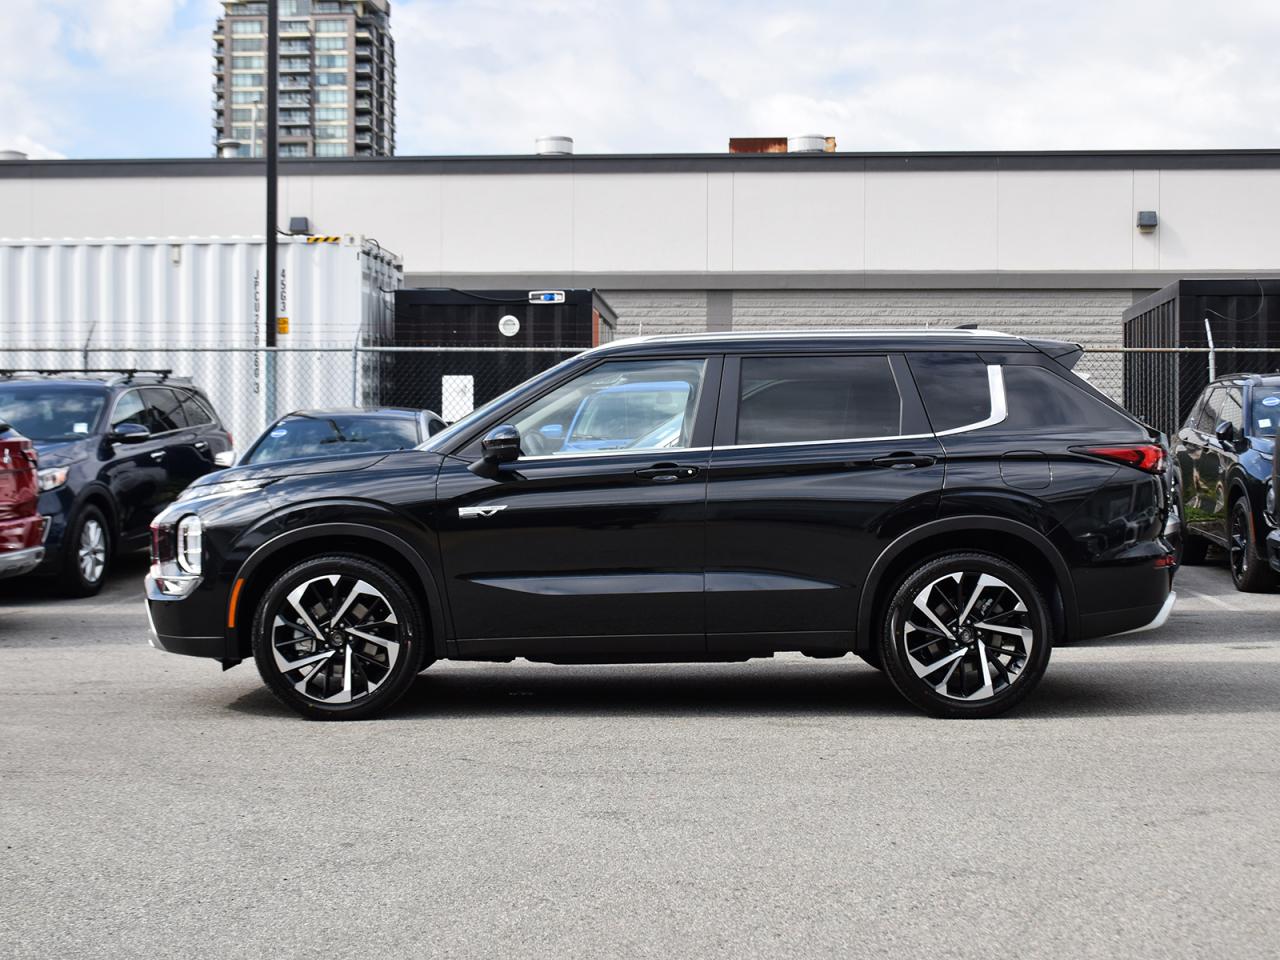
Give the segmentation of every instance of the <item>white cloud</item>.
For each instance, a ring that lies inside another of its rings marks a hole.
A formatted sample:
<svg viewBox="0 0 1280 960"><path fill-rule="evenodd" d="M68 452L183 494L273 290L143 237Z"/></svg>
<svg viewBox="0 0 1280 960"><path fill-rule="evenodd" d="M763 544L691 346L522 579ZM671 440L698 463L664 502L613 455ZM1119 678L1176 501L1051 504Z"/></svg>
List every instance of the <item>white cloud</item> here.
<svg viewBox="0 0 1280 960"><path fill-rule="evenodd" d="M857 0L392 0L398 63L399 153L528 153L539 134L574 135L579 152L723 151L730 136L820 133L836 136L842 149L1095 149L1280 146L1280 5L1268 0L1207 4L1200 0L1080 0L1066 5L1057 0ZM22 28L0 30L0 144L44 155L210 155L210 30L221 6L218 0L4 0L6 22Z"/></svg>
<svg viewBox="0 0 1280 960"><path fill-rule="evenodd" d="M724 150L729 136L819 133L837 135L842 149L997 149L1234 147L1275 145L1280 137L1280 71L1272 54L1280 39L1280 6L1267 2L1230 3L1001 2L711 3L541 2L399 0L393 11L399 66L399 152L528 152L536 135L553 132L574 135L580 151Z"/></svg>

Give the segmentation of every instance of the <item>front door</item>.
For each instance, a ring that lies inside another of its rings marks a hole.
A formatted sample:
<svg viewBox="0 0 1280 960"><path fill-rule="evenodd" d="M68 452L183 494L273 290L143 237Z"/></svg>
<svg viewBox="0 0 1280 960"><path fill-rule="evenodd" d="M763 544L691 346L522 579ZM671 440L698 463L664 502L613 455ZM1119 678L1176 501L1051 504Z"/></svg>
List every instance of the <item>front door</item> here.
<svg viewBox="0 0 1280 960"><path fill-rule="evenodd" d="M555 388L508 419L520 431L522 456L490 479L467 469L479 456L478 442L443 463L438 483L439 532L459 655L517 655L600 660L649 655L700 655L705 649L703 601L703 542L709 441L720 368L719 358L605 361Z"/></svg>
<svg viewBox="0 0 1280 960"><path fill-rule="evenodd" d="M863 580L891 534L934 517L943 480L942 449L927 425L919 398L903 358L880 355L751 356L727 359L708 488L707 589L708 644L712 651L791 649L850 649Z"/></svg>

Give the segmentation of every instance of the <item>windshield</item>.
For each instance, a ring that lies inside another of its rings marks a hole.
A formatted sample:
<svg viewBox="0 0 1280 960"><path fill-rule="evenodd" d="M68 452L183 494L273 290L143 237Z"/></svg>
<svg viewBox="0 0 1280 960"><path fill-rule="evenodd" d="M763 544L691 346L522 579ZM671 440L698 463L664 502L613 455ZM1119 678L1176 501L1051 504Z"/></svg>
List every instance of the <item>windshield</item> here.
<svg viewBox="0 0 1280 960"><path fill-rule="evenodd" d="M346 414L342 415L291 415L280 420L264 435L244 459L243 464L257 464L297 458L320 457L357 453L390 451L414 447L420 439L416 418L397 418L373 415Z"/></svg>
<svg viewBox="0 0 1280 960"><path fill-rule="evenodd" d="M56 386L34 383L0 385L0 417L12 424L15 429L32 441L47 442L76 440L88 436L94 430L107 399L105 389L91 386Z"/></svg>
<svg viewBox="0 0 1280 960"><path fill-rule="evenodd" d="M1280 385L1255 386L1253 392L1251 427L1254 435L1275 438L1278 434L1277 428L1280 424Z"/></svg>
<svg viewBox="0 0 1280 960"><path fill-rule="evenodd" d="M576 361L583 354L577 354L562 361L545 371L519 384L471 411L431 438L420 448L431 451L442 451L467 434L491 412L503 404L516 394L557 375L567 365Z"/></svg>

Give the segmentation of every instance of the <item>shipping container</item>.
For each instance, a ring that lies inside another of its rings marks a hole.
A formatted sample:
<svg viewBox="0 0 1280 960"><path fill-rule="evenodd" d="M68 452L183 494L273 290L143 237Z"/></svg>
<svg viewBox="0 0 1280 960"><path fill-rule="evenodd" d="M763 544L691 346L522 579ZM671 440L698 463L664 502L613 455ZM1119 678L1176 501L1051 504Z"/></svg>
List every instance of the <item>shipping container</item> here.
<svg viewBox="0 0 1280 960"><path fill-rule="evenodd" d="M392 295L404 282L401 262L372 241L347 236L330 238L284 237L279 239L278 353L272 356L258 349L265 345L264 245L260 237L58 240L0 240L0 368L125 368L172 369L174 376L189 376L207 392L241 448L277 413L304 407L347 406L353 401L353 378L359 365L376 376L376 363L352 350L360 337L385 341L392 329ZM365 376L357 399L376 399L377 384Z"/></svg>
<svg viewBox="0 0 1280 960"><path fill-rule="evenodd" d="M393 352L383 357L380 381L383 403L432 408L451 421L572 354L613 340L618 315L599 292L591 289L508 290L402 289L395 294L394 319L388 344L399 348L423 346L446 349L423 353Z"/></svg>
<svg viewBox="0 0 1280 960"><path fill-rule="evenodd" d="M1122 314L1125 348L1196 348L1197 352L1138 352L1125 354L1124 406L1150 424L1171 435L1176 433L1211 376L1209 347L1213 347L1213 371L1217 376L1247 372L1268 372L1280 369L1280 280L1246 279L1191 279L1178 281L1137 302ZM1274 352L1233 352L1233 348L1272 348Z"/></svg>

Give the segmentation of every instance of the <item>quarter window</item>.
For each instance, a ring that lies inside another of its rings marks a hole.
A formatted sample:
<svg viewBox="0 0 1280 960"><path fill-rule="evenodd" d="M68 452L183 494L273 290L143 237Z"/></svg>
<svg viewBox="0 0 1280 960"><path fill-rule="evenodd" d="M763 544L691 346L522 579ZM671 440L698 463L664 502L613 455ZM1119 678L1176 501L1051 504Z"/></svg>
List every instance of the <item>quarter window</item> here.
<svg viewBox="0 0 1280 960"><path fill-rule="evenodd" d="M742 359L736 440L738 444L784 443L897 436L902 432L902 400L887 358L883 356L746 358Z"/></svg>
<svg viewBox="0 0 1280 960"><path fill-rule="evenodd" d="M182 401L183 411L188 425L197 426L213 423L213 416L205 406L194 394L178 391L180 397Z"/></svg>
<svg viewBox="0 0 1280 960"><path fill-rule="evenodd" d="M607 361L538 399L510 422L520 431L522 452L525 456L576 455L625 450L680 449L691 445L693 422L704 379L705 360Z"/></svg>

